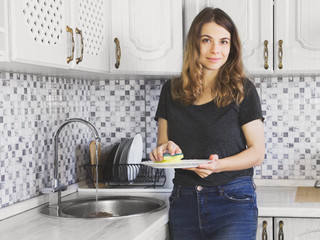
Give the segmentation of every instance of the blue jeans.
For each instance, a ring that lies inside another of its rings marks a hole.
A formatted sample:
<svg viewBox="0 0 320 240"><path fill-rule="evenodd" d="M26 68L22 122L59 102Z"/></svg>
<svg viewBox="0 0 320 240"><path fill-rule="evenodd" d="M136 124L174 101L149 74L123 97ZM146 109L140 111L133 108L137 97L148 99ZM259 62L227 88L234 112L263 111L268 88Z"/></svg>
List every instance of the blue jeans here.
<svg viewBox="0 0 320 240"><path fill-rule="evenodd" d="M258 212L256 201L255 187L251 177L241 177L227 184L215 187L200 187L202 186L188 187L174 186L171 196L169 198L170 203L169 220L169 226L171 239L176 240L255 240L256 236Z"/></svg>

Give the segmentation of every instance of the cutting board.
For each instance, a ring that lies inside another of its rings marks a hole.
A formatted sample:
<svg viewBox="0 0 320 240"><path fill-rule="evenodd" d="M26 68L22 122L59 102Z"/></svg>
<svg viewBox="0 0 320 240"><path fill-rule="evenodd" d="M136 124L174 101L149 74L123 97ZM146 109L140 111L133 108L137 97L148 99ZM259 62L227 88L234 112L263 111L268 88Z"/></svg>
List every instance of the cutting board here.
<svg viewBox="0 0 320 240"><path fill-rule="evenodd" d="M298 187L296 193L295 202L320 202L320 188L310 187Z"/></svg>
<svg viewBox="0 0 320 240"><path fill-rule="evenodd" d="M94 140L90 142L89 146L90 162L93 165L97 164L96 163L96 145L95 140ZM93 181L96 181L96 169L93 167L91 168ZM101 158L101 145L99 141L98 146L98 151L99 161ZM101 170L100 172L99 170L99 176L100 174ZM100 162L99 163L100 165Z"/></svg>
<svg viewBox="0 0 320 240"><path fill-rule="evenodd" d="M99 165L98 172L99 176L99 180L107 178L106 177L106 173L107 175L106 167L107 161L109 158L110 153L111 155L113 148L118 145L116 144L101 148L101 144L100 141L98 147ZM90 161L91 165L95 165L96 163L96 144L94 139L93 141L91 141L89 145ZM92 177L95 183L96 181L96 171L95 167L92 167L91 172L92 170ZM105 182L99 182L98 185L99 188L102 188L106 186Z"/></svg>
<svg viewBox="0 0 320 240"><path fill-rule="evenodd" d="M89 147L90 158L90 162L92 165L96 164L96 145L95 140L94 140L90 142ZM98 154L100 160L101 158L101 145L99 141L98 146Z"/></svg>

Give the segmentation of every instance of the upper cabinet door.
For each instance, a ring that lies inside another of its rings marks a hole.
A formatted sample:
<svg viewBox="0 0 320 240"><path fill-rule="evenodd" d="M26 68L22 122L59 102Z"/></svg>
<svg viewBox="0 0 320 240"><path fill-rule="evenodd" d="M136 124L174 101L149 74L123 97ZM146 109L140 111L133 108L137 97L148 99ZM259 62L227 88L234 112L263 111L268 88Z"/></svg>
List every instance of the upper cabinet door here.
<svg viewBox="0 0 320 240"><path fill-rule="evenodd" d="M71 6L71 18L74 35L75 48L74 59L72 62L72 68L90 71L101 72L109 72L109 40L110 36L109 29L110 20L109 19L110 1L100 0L73 0Z"/></svg>
<svg viewBox="0 0 320 240"><path fill-rule="evenodd" d="M63 68L68 68L66 59L67 55L67 37L66 26L70 20L70 15L68 14L68 1L57 1L53 0L49 1L12 0L7 2L9 3L10 15L9 23L11 33L9 41L11 45L11 60L16 62L33 64L38 65Z"/></svg>
<svg viewBox="0 0 320 240"><path fill-rule="evenodd" d="M8 32L8 13L7 8L8 10L7 1L8 0L0 0L0 62L1 62L9 61L9 51Z"/></svg>
<svg viewBox="0 0 320 240"><path fill-rule="evenodd" d="M182 4L181 0L112 0L112 23L111 54L111 72L119 72L142 73L150 74L177 73L181 73L182 61Z"/></svg>
<svg viewBox="0 0 320 240"><path fill-rule="evenodd" d="M273 0L192 0L186 0L185 13L185 20L184 37L186 37L192 22L195 17L203 8L208 7L220 8L228 14L232 19L237 27L242 44L243 55L243 59L246 71L250 73L273 72Z"/></svg>
<svg viewBox="0 0 320 240"><path fill-rule="evenodd" d="M319 15L320 4L320 0L275 0L275 60L276 64L275 69L279 73L284 71L297 72L301 72L320 73L320 13ZM282 64L282 69L280 68Z"/></svg>

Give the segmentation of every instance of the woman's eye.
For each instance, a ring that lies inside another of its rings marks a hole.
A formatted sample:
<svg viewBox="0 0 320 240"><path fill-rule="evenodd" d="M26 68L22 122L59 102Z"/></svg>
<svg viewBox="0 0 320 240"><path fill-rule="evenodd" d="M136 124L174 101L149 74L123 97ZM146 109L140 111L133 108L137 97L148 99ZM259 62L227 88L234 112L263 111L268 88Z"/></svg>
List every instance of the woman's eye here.
<svg viewBox="0 0 320 240"><path fill-rule="evenodd" d="M228 41L224 40L220 42L223 44L228 44Z"/></svg>
<svg viewBox="0 0 320 240"><path fill-rule="evenodd" d="M203 39L202 42L205 43L209 43L210 41L210 39Z"/></svg>

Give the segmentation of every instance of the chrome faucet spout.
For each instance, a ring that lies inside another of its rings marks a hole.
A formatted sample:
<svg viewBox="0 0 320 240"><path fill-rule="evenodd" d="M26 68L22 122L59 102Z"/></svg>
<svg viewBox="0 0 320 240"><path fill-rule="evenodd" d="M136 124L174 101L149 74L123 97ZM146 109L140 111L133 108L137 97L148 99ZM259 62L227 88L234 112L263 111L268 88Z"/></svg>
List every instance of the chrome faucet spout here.
<svg viewBox="0 0 320 240"><path fill-rule="evenodd" d="M59 135L61 131L64 127L70 123L74 123L79 122L84 124L90 128L94 134L94 136L96 141L100 141L100 138L98 133L96 129L90 122L83 119L77 118L72 118L67 120L59 126L58 130L55 132L54 137L54 185L53 187L55 188L59 186L58 173L58 143Z"/></svg>
<svg viewBox="0 0 320 240"><path fill-rule="evenodd" d="M72 118L65 121L65 122L61 124L55 133L53 139L54 137L54 175L53 182L51 187L42 189L42 193L47 194L60 193L57 195L59 199L56 199L50 203L50 197L49 200L49 205L55 205L59 204L61 196L61 191L63 191L67 189L67 187L63 185L60 185L58 177L58 162L59 164L58 155L58 145L59 135L61 131L64 127L70 123L78 123L76 122L82 123L89 127L92 131L94 135L96 142L100 142L100 138L98 133L95 127L89 122L83 119L79 118Z"/></svg>

